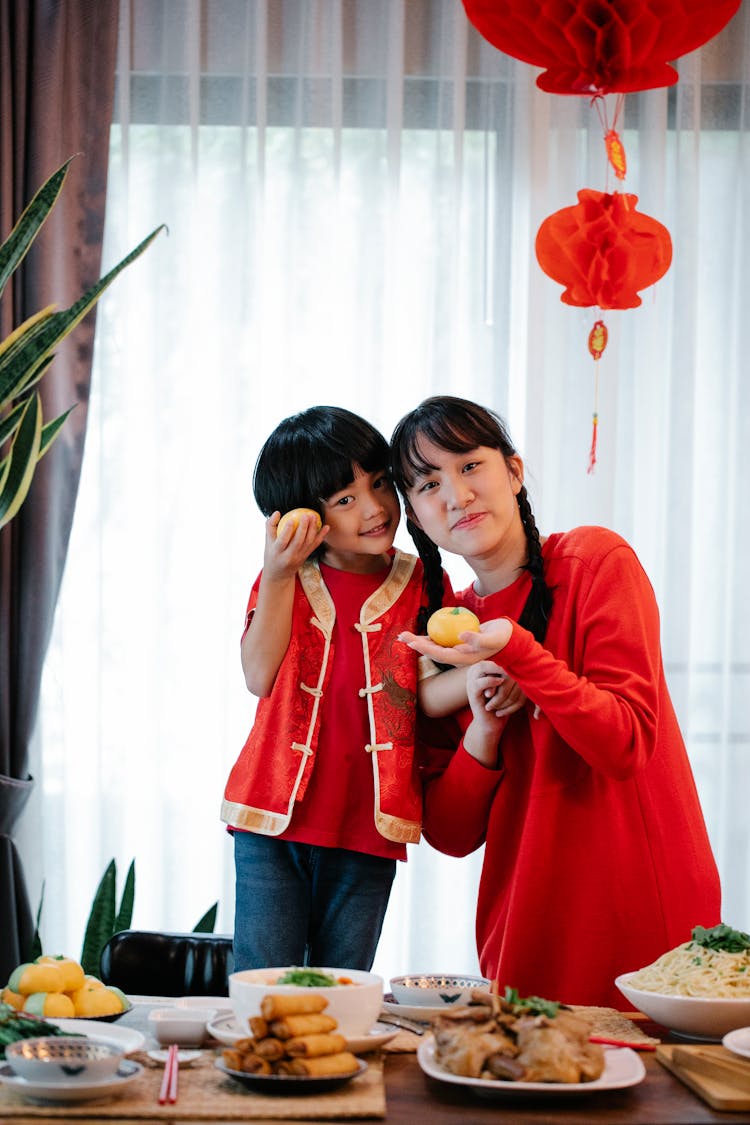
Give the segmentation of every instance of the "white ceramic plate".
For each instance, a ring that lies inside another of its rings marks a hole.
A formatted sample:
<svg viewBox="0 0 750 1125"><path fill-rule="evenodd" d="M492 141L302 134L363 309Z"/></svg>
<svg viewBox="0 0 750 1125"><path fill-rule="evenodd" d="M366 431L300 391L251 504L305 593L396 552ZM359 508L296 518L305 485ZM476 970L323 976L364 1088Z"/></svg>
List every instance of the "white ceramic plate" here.
<svg viewBox="0 0 750 1125"><path fill-rule="evenodd" d="M386 1043L398 1034L399 1029L386 1024L376 1023L365 1037L347 1037L347 1048L355 1054L364 1053L374 1050ZM233 1013L218 1016L207 1025L207 1032L220 1043L230 1046L234 1045L239 1039L247 1038L249 1033L243 1030Z"/></svg>
<svg viewBox="0 0 750 1125"><path fill-rule="evenodd" d="M177 1055L179 1065L184 1066L191 1066L193 1062L200 1058L202 1052L199 1050L189 1050L179 1049ZM168 1057L168 1049L154 1049L147 1052L149 1058L161 1065L165 1065Z"/></svg>
<svg viewBox="0 0 750 1125"><path fill-rule="evenodd" d="M498 1081L472 1078L453 1074L443 1069L436 1063L434 1040L431 1035L420 1043L417 1050L417 1057L422 1070L430 1077L440 1081L469 1087L478 1094L490 1097L508 1097L579 1094L598 1093L604 1090L613 1090L635 1085L641 1082L646 1075L644 1064L635 1052L628 1048L605 1050L605 1069L601 1076L594 1081L581 1083L563 1083Z"/></svg>
<svg viewBox="0 0 750 1125"><path fill-rule="evenodd" d="M116 1074L97 1081L87 1082L34 1082L15 1075L8 1064L0 1065L0 1082L26 1097L37 1101L61 1103L68 1103L88 1101L98 1098L117 1096L135 1079L143 1072L143 1066L131 1060L123 1060Z"/></svg>
<svg viewBox="0 0 750 1125"><path fill-rule="evenodd" d="M105 1024L97 1021L80 1018L55 1018L47 1017L47 1022L55 1025L68 1034L81 1034L93 1039L114 1044L126 1054L139 1050L145 1045L145 1036L139 1031L130 1027L113 1024Z"/></svg>
<svg viewBox="0 0 750 1125"><path fill-rule="evenodd" d="M743 1057L750 1058L750 1026L733 1030L725 1035L722 1040L723 1046L734 1053Z"/></svg>
<svg viewBox="0 0 750 1125"><path fill-rule="evenodd" d="M382 1004L382 1009L387 1012L396 1016L401 1016L428 1025L434 1016L445 1014L448 1009L442 1004L438 1006L400 1004L393 998L392 994L386 994Z"/></svg>

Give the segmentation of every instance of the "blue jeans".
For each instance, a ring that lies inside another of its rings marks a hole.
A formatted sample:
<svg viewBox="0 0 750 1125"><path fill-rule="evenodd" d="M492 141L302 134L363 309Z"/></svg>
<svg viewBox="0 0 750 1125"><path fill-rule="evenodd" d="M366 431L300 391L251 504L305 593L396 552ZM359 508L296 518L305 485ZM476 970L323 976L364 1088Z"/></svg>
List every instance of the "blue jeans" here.
<svg viewBox="0 0 750 1125"><path fill-rule="evenodd" d="M371 969L396 871L396 861L347 850L292 842L249 832L234 832L236 895L234 940L234 970L287 965Z"/></svg>

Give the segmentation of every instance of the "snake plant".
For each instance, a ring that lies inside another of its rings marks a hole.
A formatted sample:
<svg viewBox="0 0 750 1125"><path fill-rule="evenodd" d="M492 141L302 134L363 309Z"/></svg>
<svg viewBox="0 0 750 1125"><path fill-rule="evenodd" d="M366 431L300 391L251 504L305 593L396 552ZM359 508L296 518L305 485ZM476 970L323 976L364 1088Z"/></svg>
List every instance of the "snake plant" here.
<svg viewBox="0 0 750 1125"><path fill-rule="evenodd" d="M47 423L43 420L41 397L36 387L54 359L53 350L76 326L91 309L116 276L143 253L163 227L161 225L67 309L58 312L53 304L34 314L9 334L0 344L0 529L16 515L28 493L37 464L59 433L72 407ZM72 158L69 158L42 186L28 205L5 241L0 246L0 297L8 280L24 257L59 196Z"/></svg>

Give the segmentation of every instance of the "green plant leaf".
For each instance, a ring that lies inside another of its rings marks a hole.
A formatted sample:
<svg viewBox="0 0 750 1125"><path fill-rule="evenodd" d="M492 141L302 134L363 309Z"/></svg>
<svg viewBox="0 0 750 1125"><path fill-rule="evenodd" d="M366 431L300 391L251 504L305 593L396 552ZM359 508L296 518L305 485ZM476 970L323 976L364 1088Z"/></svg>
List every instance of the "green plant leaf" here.
<svg viewBox="0 0 750 1125"><path fill-rule="evenodd" d="M113 933L130 928L132 920L134 902L135 886L135 860L133 859L128 870L124 886L119 910L113 924Z"/></svg>
<svg viewBox="0 0 750 1125"><path fill-rule="evenodd" d="M81 964L86 974L98 975L100 971L100 958L102 949L113 933L115 913L116 864L113 858L107 867L97 889L92 905L84 936L81 958Z"/></svg>
<svg viewBox="0 0 750 1125"><path fill-rule="evenodd" d="M55 419L43 426L41 437L40 450L38 460L42 458L54 441L74 407L70 407L69 409Z"/></svg>
<svg viewBox="0 0 750 1125"><path fill-rule="evenodd" d="M41 888L40 899L36 914L34 935L33 934L28 957L29 962L35 961L37 957L41 956L43 951L40 933L40 927L45 891L45 882L43 879Z"/></svg>
<svg viewBox="0 0 750 1125"><path fill-rule="evenodd" d="M0 529L9 522L19 509L29 490L40 451L42 427L41 403L38 393L29 399L24 408L9 455L0 465Z"/></svg>
<svg viewBox="0 0 750 1125"><path fill-rule="evenodd" d="M5 418L0 419L0 447L14 433L20 423L21 415L23 414L25 403L21 402L15 406Z"/></svg>
<svg viewBox="0 0 750 1125"><path fill-rule="evenodd" d="M70 164L75 157L71 157L44 183L23 212L10 234L0 247L0 296L8 279L25 255L52 208L61 190Z"/></svg>
<svg viewBox="0 0 750 1125"><path fill-rule="evenodd" d="M206 912L194 927L192 932L197 933L214 933L218 907L218 900Z"/></svg>
<svg viewBox="0 0 750 1125"><path fill-rule="evenodd" d="M96 303L104 291L120 273L143 253L162 230L167 228L162 224L153 231L132 251L101 279L91 287L67 310L56 312L32 325L0 358L0 403L4 403L24 389L41 362L56 345L71 332Z"/></svg>

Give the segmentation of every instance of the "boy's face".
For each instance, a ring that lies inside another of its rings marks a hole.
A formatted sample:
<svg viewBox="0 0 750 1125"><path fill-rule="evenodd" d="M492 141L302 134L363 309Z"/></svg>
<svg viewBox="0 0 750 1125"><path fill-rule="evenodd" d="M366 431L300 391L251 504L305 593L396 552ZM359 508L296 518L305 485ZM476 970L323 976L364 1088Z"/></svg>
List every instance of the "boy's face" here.
<svg viewBox="0 0 750 1125"><path fill-rule="evenodd" d="M379 569L383 564L383 556L392 545L400 518L400 503L394 487L384 471L366 472L355 466L355 476L350 485L327 498L323 505L323 518L330 528L324 543L325 549L324 562L345 569Z"/></svg>

